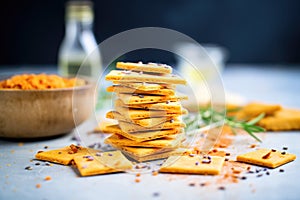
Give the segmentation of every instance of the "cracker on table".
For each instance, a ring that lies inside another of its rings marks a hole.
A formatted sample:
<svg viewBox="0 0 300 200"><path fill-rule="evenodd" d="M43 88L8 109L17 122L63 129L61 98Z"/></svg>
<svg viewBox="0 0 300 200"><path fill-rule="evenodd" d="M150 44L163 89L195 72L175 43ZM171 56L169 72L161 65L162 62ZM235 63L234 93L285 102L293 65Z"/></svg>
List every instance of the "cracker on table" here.
<svg viewBox="0 0 300 200"><path fill-rule="evenodd" d="M300 112L299 110L287 109L282 109L280 110L275 112L272 116L268 116L259 121L258 124L259 125L263 127L267 130L275 131L294 130L299 130L300 128Z"/></svg>
<svg viewBox="0 0 300 200"><path fill-rule="evenodd" d="M116 68L121 69L129 70L146 72L155 73L165 73L167 74L172 73L172 67L168 65L164 64L152 63L144 63L140 62L136 63L128 62L117 62L116 67Z"/></svg>
<svg viewBox="0 0 300 200"><path fill-rule="evenodd" d="M122 85L114 85L106 88L106 91L109 92L121 93L134 94L154 95L158 95L167 96L175 95L175 91L172 89L162 89L146 91L133 88L121 86Z"/></svg>
<svg viewBox="0 0 300 200"><path fill-rule="evenodd" d="M135 72L127 72L119 70L112 70L106 75L105 79L108 81L117 81L122 83L123 82L144 82L153 83L180 84L185 84L187 83L185 79L181 78L178 76L173 74L169 74L161 76L146 74L142 74Z"/></svg>
<svg viewBox="0 0 300 200"><path fill-rule="evenodd" d="M221 172L225 159L224 157L214 156L210 156L210 159L206 158L203 158L199 155L192 155L194 156L187 155L183 155L181 156L170 156L166 161L161 167L159 171L161 172L170 173L174 173L195 174L216 175L217 175Z"/></svg>
<svg viewBox="0 0 300 200"><path fill-rule="evenodd" d="M79 146L73 145L71 145L66 147L58 149L46 151L38 152L35 156L36 159L57 163L65 165L69 165L76 155L77 156L82 156L96 151L96 150Z"/></svg>
<svg viewBox="0 0 300 200"><path fill-rule="evenodd" d="M292 161L296 159L296 155L287 153L283 153L279 151L267 149L260 149L248 153L242 154L237 156L237 161L253 164L257 165L271 168L275 168Z"/></svg>
<svg viewBox="0 0 300 200"><path fill-rule="evenodd" d="M270 104L258 103L252 102L254 103L249 103L236 113L236 117L239 119L248 120L253 118L261 114L261 113L265 113L267 115L271 115L275 112L281 109L281 106L276 104Z"/></svg>
<svg viewBox="0 0 300 200"><path fill-rule="evenodd" d="M109 137L105 139L105 143L120 146L133 146L146 147L165 148L173 148L177 146L183 141L185 137L183 133L179 134L177 134L168 136L161 138L140 142L134 141L117 134L114 134Z"/></svg>
<svg viewBox="0 0 300 200"><path fill-rule="evenodd" d="M132 169L133 166L131 162L119 151L109 151L111 152L95 153L94 153L82 156L82 155L74 157L74 162L77 168L81 175L82 176L87 176L103 174L118 172L127 170Z"/></svg>

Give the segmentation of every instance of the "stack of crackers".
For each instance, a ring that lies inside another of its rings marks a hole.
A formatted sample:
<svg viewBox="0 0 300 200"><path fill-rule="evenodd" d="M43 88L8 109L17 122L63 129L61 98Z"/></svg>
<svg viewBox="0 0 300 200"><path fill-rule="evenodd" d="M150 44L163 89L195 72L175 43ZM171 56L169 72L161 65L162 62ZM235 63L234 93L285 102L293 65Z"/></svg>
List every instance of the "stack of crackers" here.
<svg viewBox="0 0 300 200"><path fill-rule="evenodd" d="M106 118L117 120L118 122L114 124L100 126L100 130L105 133L113 134L105 140L106 143L120 150L127 155L135 160L140 162L168 157L179 147L185 138L184 133L185 124L181 121L181 116L187 114L187 110L182 107L181 100L186 100L187 96L176 94L175 90L177 84L187 84L185 80L176 75L172 74L172 67L164 64L148 63L149 64L137 63L132 63L118 62L116 66L119 70L113 70L106 76L106 80L113 82L113 85L107 88L107 92L114 92L118 98L114 102L114 110L107 113Z"/></svg>

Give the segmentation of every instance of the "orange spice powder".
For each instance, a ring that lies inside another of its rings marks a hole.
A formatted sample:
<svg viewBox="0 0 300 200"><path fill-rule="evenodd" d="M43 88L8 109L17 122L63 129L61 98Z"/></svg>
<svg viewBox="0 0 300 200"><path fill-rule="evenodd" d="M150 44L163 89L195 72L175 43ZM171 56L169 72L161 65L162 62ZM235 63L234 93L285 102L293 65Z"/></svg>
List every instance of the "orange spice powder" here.
<svg viewBox="0 0 300 200"><path fill-rule="evenodd" d="M84 81L74 78L64 78L57 75L37 74L23 74L21 75L16 75L8 79L1 81L0 82L0 89L20 89L24 90L39 89L49 89L64 88L68 88L81 85L84 85Z"/></svg>

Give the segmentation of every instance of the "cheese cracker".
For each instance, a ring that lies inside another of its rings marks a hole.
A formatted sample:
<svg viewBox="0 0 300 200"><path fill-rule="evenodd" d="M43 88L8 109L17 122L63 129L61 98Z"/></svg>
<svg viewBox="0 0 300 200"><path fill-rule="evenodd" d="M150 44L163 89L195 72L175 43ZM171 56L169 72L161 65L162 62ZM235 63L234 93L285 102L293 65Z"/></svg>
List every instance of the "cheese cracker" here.
<svg viewBox="0 0 300 200"><path fill-rule="evenodd" d="M172 73L172 67L165 64L151 63L144 64L141 62L136 63L128 62L117 62L116 67L116 68L121 69L137 71L155 73L165 73L167 74Z"/></svg>
<svg viewBox="0 0 300 200"><path fill-rule="evenodd" d="M132 169L133 166L131 162L119 151L109 151L111 152L95 153L91 154L82 156L83 155L74 157L74 161L77 168L81 175L82 176L87 176L103 174L118 172L127 170Z"/></svg>
<svg viewBox="0 0 300 200"><path fill-rule="evenodd" d="M173 74L171 76L170 74L158 76L156 75L145 74L141 74L136 72L126 71L116 70L112 70L106 75L105 79L108 81L117 81L122 83L123 82L144 82L157 83L176 84L185 84L187 83L185 79L183 79L178 76Z"/></svg>
<svg viewBox="0 0 300 200"><path fill-rule="evenodd" d="M159 170L161 172L170 173L174 173L195 174L216 175L217 175L221 172L225 159L224 157L215 156L211 156L209 157L210 159L200 157L199 155L192 155L194 156L187 155L183 155L181 156L170 156L166 161L161 167Z"/></svg>
<svg viewBox="0 0 300 200"><path fill-rule="evenodd" d="M76 155L77 156L81 156L86 155L90 153L95 152L96 150L74 145L71 145L63 148L52 150L40 152L38 152L35 156L36 159L57 163L65 165L69 165Z"/></svg>
<svg viewBox="0 0 300 200"><path fill-rule="evenodd" d="M267 149L260 149L258 150L243 154L237 156L237 161L253 164L257 165L271 168L275 168L292 161L296 159L296 157L294 154L284 153L283 153L279 151Z"/></svg>

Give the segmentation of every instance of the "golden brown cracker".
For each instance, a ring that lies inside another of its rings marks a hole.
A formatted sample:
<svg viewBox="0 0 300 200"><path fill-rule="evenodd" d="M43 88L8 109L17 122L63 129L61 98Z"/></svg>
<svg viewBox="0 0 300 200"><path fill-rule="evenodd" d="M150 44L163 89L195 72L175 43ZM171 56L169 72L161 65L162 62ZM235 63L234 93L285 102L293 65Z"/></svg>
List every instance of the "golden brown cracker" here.
<svg viewBox="0 0 300 200"><path fill-rule="evenodd" d="M120 146L132 146L147 147L166 148L173 148L177 146L183 141L185 137L183 133L182 134L178 134L172 135L165 137L147 141L139 142L132 140L129 139L117 134L114 134L109 137L105 139L105 143Z"/></svg>
<svg viewBox="0 0 300 200"><path fill-rule="evenodd" d="M52 162L61 164L65 165L69 165L76 155L77 156L82 156L96 151L93 149L85 148L80 146L72 145L71 145L66 147L58 149L46 151L38 152L35 156L36 159Z"/></svg>
<svg viewBox="0 0 300 200"><path fill-rule="evenodd" d="M188 98L187 96L183 95L165 96L146 95L134 95L134 96L130 94L122 94L118 93L117 96L121 99L124 104L139 104L156 103L172 101L177 102L175 101L187 100Z"/></svg>
<svg viewBox="0 0 300 200"><path fill-rule="evenodd" d="M170 120L155 126L150 127L138 125L133 123L123 121L119 121L119 126L122 130L122 131L130 133L132 132L147 131L151 131L167 129L178 128L184 128L185 126L186 125L182 122L178 120L179 121Z"/></svg>
<svg viewBox="0 0 300 200"><path fill-rule="evenodd" d="M134 140L138 142L160 138L179 133L181 133L185 130L181 129L168 129L156 131L146 131L142 132L128 133L121 130L118 125L112 125L103 127L101 131L105 133L118 134L123 136L129 139Z"/></svg>
<svg viewBox="0 0 300 200"><path fill-rule="evenodd" d="M157 103L139 104L124 104L122 100L121 99L117 99L115 102L115 107L124 107L140 109L149 110L172 110L178 112L182 110L182 107L180 102L173 102L169 101Z"/></svg>
<svg viewBox="0 0 300 200"><path fill-rule="evenodd" d="M237 161L253 164L257 165L271 168L275 168L292 161L296 159L296 155L278 151L269 149L260 149L248 153L242 154L237 156Z"/></svg>
<svg viewBox="0 0 300 200"><path fill-rule="evenodd" d="M281 109L281 106L276 104L272 104L254 103L249 103L236 113L236 115L237 119L246 120L252 119L253 118L261 114L261 113L265 113L265 115L271 115L275 113L277 111Z"/></svg>
<svg viewBox="0 0 300 200"><path fill-rule="evenodd" d="M131 169L132 169L133 166L131 162L119 151L109 151L111 152L107 152L99 153L100 152L89 154L90 155L79 156L75 156L74 159L75 164L77 168L81 175L82 176L87 176L103 174L124 171Z"/></svg>
<svg viewBox="0 0 300 200"><path fill-rule="evenodd" d="M108 81L117 81L122 83L123 82L138 82L157 83L176 84L185 84L187 83L185 79L181 78L178 76L173 74L161 75L161 76L146 74L141 74L136 72L128 71L116 70L112 70L106 75L105 79Z"/></svg>
<svg viewBox="0 0 300 200"><path fill-rule="evenodd" d="M216 175L217 175L221 172L225 159L224 157L214 156L209 156L210 159L207 158L203 158L199 155L183 155L181 156L170 156L166 161L161 167L159 171L161 172L170 173L174 173L195 174Z"/></svg>
<svg viewBox="0 0 300 200"><path fill-rule="evenodd" d="M167 74L172 73L172 67L168 65L164 64L154 63L144 63L140 62L136 63L128 62L117 62L116 67L116 68L121 69L137 71L155 73L165 73Z"/></svg>
<svg viewBox="0 0 300 200"><path fill-rule="evenodd" d="M146 91L133 88L121 86L122 85L115 85L107 87L107 92L123 93L132 94L136 94L153 95L161 95L166 96L166 95L170 96L175 94L175 91L172 89L162 89Z"/></svg>
<svg viewBox="0 0 300 200"><path fill-rule="evenodd" d="M262 126L263 127L267 130L276 131L295 130L299 130L300 128L300 112L299 110L285 109L281 109L283 110L276 111L273 116L268 116L259 121L258 125Z"/></svg>

